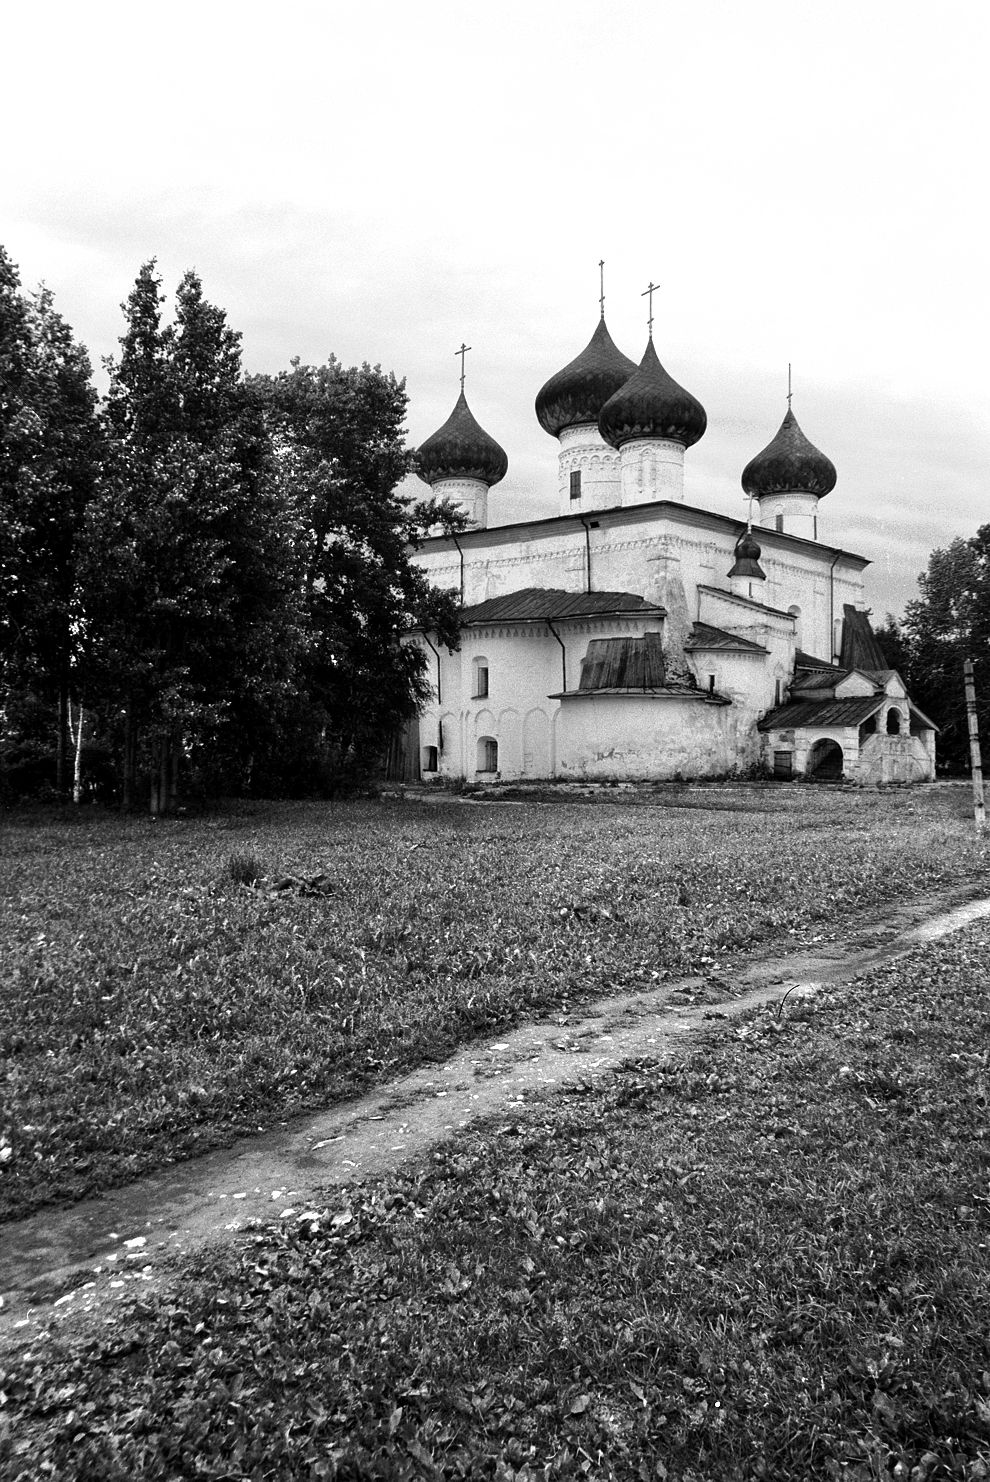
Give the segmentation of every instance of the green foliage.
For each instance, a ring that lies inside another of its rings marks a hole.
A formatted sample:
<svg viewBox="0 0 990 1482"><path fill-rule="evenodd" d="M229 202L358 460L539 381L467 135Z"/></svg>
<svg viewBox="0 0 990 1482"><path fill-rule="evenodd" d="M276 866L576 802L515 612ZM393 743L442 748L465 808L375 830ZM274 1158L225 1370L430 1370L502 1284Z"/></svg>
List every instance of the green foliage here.
<svg viewBox="0 0 990 1482"><path fill-rule="evenodd" d="M29 298L22 296L16 270L0 246L0 701L28 687L55 707L49 743L56 760L56 779L60 791L66 787L67 711L80 615L77 585L78 552L83 520L96 485L100 448L89 359L54 308L51 292L43 287Z"/></svg>
<svg viewBox="0 0 990 1482"><path fill-rule="evenodd" d="M151 262L143 267L125 308L127 325L118 362L110 362L111 385L105 409L108 449L102 493L90 511L86 565L87 682L107 713L124 711L127 718L125 769L132 772L142 757L151 774L153 812L175 806L178 753L184 751L205 774L244 771L269 715L287 695L299 640L293 522L273 475L268 435L241 382L239 336L227 326L224 312L205 301L197 275L188 272L177 289L175 323L163 325L161 285Z"/></svg>
<svg viewBox="0 0 990 1482"><path fill-rule="evenodd" d="M943 790L883 795L737 786L659 794L654 806L574 808L356 804L269 806L239 815L178 824L87 816L67 825L8 827L0 897L1 987L5 1009L0 1031L1 1132L13 1150L0 1178L0 1219L53 1200L76 1198L315 1106L322 1106L521 1020L593 998L652 987L674 974L709 970L738 948L820 923L824 931L856 906L913 893L984 869L984 846L972 833L966 798ZM254 890L235 883L232 854L259 876Z"/></svg>
<svg viewBox="0 0 990 1482"><path fill-rule="evenodd" d="M907 605L903 622L899 627L889 618L887 628L878 635L888 657L900 656L898 665L917 703L941 728L938 744L940 760L957 770L969 769L969 743L963 679L964 659L973 658L981 737L990 737L990 525L984 525L969 540L956 539L946 548L932 551L927 570L919 576L919 597Z"/></svg>
<svg viewBox="0 0 990 1482"><path fill-rule="evenodd" d="M80 1343L49 1338L0 1365L11 1428L0 1460L18 1482L54 1475L85 1477L417 1478L692 1482L977 1481L990 1473L990 1383L986 1113L990 1094L990 939L981 925L780 1013L774 1005L717 1030L678 1063L632 1062L597 1090L537 1099L505 1122L462 1135L417 1171L353 1188L334 1206L297 1212L244 1238L233 1251L200 1255L162 1297L136 1305Z"/></svg>
<svg viewBox="0 0 990 1482"><path fill-rule="evenodd" d="M404 448L405 385L377 367L345 368L332 358L318 368L297 363L276 377L255 376L248 383L257 405L263 408L275 445L277 477L286 503L294 508L305 591L307 643L294 729L308 747L310 772L330 779L377 763L390 732L427 696L425 661L419 647L399 644L400 634L412 624L427 625L453 646L457 640L456 610L451 595L438 593L409 559L409 551L436 521L458 524L454 511L434 501L414 503L397 494L397 485L410 468L411 456Z"/></svg>

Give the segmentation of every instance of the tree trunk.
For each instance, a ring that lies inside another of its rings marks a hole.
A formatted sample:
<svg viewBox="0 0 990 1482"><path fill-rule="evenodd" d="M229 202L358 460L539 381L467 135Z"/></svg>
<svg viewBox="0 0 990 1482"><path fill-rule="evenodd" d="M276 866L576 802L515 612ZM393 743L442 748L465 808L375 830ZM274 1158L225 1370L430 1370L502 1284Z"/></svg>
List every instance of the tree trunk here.
<svg viewBox="0 0 990 1482"><path fill-rule="evenodd" d="M68 792L68 768L69 736L71 721L68 680L64 673L59 682L56 751L56 791L61 796Z"/></svg>
<svg viewBox="0 0 990 1482"><path fill-rule="evenodd" d="M181 750L181 742L177 733L173 733L170 739L170 746L167 805L168 811L173 814L177 811L178 805L179 777L179 770Z"/></svg>
<svg viewBox="0 0 990 1482"><path fill-rule="evenodd" d="M125 724L123 758L123 770L121 800L122 811L127 812L133 807L134 797L136 742L132 702L128 700L125 711Z"/></svg>
<svg viewBox="0 0 990 1482"><path fill-rule="evenodd" d="M84 727L84 710L80 701L74 739L74 760L72 797L74 805L79 805L81 801L82 747L82 742ZM71 703L70 701L69 716L70 734L72 729L71 714Z"/></svg>

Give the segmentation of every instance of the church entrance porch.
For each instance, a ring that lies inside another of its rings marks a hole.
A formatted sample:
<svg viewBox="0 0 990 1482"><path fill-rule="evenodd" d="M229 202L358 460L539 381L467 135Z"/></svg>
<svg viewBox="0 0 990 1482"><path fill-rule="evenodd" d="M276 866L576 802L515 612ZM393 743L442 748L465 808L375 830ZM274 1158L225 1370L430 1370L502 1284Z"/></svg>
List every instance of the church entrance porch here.
<svg viewBox="0 0 990 1482"><path fill-rule="evenodd" d="M833 782L842 779L844 762L843 751L837 742L831 739L823 738L815 743L809 751L805 771L807 779L822 782L828 781Z"/></svg>

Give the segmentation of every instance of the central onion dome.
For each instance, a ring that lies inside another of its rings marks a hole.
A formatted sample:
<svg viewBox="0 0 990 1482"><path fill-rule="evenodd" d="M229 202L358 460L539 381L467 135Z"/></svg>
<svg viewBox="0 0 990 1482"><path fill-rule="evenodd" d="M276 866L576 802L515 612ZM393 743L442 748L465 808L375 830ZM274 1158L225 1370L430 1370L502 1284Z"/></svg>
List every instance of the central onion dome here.
<svg viewBox="0 0 990 1482"><path fill-rule="evenodd" d="M498 443L482 429L471 412L462 389L451 415L443 425L422 444L417 453L418 475L425 482L431 485L442 479L455 478L479 480L490 487L504 478L508 468L507 455Z"/></svg>
<svg viewBox="0 0 990 1482"><path fill-rule="evenodd" d="M704 408L694 396L675 382L659 361L651 337L640 365L622 387L615 392L602 408L599 417L599 431L607 443L616 448L636 439L663 439L690 447L699 440L706 430L707 418Z"/></svg>
<svg viewBox="0 0 990 1482"><path fill-rule="evenodd" d="M556 437L566 428L582 424L597 424L602 407L608 400L635 372L635 364L616 347L607 329L603 315L587 347L575 359L549 379L538 393L535 404L538 421L546 432Z"/></svg>
<svg viewBox="0 0 990 1482"><path fill-rule="evenodd" d="M742 475L742 486L745 493L758 498L773 494L801 492L822 497L833 489L837 480L837 472L832 462L805 437L790 407L774 439L747 464Z"/></svg>

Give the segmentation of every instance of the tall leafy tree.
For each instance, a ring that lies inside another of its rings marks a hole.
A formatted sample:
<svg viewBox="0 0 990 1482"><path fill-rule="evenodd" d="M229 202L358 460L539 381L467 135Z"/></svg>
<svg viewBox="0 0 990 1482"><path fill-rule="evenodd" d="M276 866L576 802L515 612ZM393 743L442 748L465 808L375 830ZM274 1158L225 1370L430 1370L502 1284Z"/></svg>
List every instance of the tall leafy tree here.
<svg viewBox="0 0 990 1482"><path fill-rule="evenodd" d="M902 671L916 701L940 725L939 752L943 760L962 768L969 764L968 730L963 683L963 663L968 656L973 659L977 685L979 726L985 749L990 742L990 525L984 525L970 539L956 539L946 548L933 551L926 571L919 576L919 597L907 604L902 623L880 638L889 656L894 653L894 640L901 644Z"/></svg>
<svg viewBox="0 0 990 1482"><path fill-rule="evenodd" d="M177 290L174 323L164 324L161 284L152 261L143 266L124 309L126 324L119 359L108 363L111 381L105 411L107 454L103 491L89 518L87 577L87 674L95 690L124 713L124 803L130 803L139 766L149 772L151 812L160 813L175 807L182 759L245 761L243 740L263 712L278 703L287 686L298 638L296 615L298 583L291 518L282 501L261 416L246 396L241 378L239 335L227 325L225 313L204 298L198 276L187 272Z"/></svg>
<svg viewBox="0 0 990 1482"><path fill-rule="evenodd" d="M421 653L416 647L399 643L403 630L418 622L438 631L446 643L457 644L456 606L452 596L436 590L410 560L410 551L440 519L453 528L461 523L450 507L433 500L412 501L399 494L398 485L411 466L403 425L407 403L404 382L376 367L345 368L334 358L315 368L292 361L291 369L274 377L256 376L249 383L258 404L265 409L275 446L279 481L294 510L305 600L307 644L301 679L313 760L328 777L374 764L391 730L414 711L429 689Z"/></svg>
<svg viewBox="0 0 990 1482"><path fill-rule="evenodd" d="M76 571L83 520L95 487L100 458L95 394L88 357L54 307L52 294L44 287L28 299L21 295L15 269L0 247L0 650L5 682L28 686L54 706L56 716L57 784L61 791L67 784L68 706L79 620Z"/></svg>

